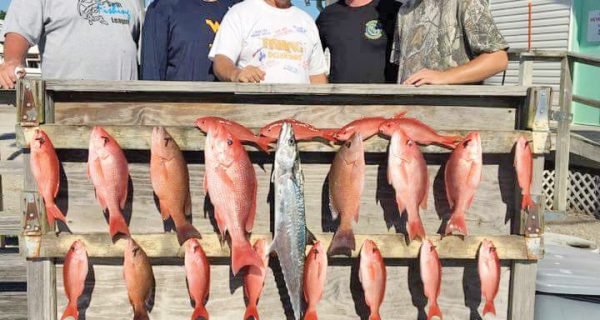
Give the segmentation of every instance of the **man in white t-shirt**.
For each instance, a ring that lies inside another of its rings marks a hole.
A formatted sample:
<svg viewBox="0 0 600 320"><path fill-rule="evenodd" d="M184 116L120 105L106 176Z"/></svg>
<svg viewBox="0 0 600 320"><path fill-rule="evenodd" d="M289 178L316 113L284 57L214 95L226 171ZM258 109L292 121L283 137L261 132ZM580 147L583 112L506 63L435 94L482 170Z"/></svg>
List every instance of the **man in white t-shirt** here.
<svg viewBox="0 0 600 320"><path fill-rule="evenodd" d="M212 46L209 57L213 62L213 69L216 76L223 81L254 83L291 83L306 84L327 83L326 73L327 67L318 32L315 22L307 13L291 5L290 0L245 0L231 8L223 19Z"/></svg>

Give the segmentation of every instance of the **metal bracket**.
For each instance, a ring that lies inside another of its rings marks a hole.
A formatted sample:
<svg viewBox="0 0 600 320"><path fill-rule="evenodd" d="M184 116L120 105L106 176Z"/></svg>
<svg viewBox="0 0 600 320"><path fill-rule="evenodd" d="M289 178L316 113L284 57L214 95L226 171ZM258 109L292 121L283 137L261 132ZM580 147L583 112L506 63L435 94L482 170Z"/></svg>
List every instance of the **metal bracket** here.
<svg viewBox="0 0 600 320"><path fill-rule="evenodd" d="M40 200L38 194L34 192L22 192L22 204L24 221L23 230L23 236L42 236L42 224L40 219L41 215L39 210L40 206Z"/></svg>
<svg viewBox="0 0 600 320"><path fill-rule="evenodd" d="M574 114L561 111L551 111L550 115L551 119L559 122L563 122L565 121L569 122L569 123L573 121L573 115Z"/></svg>
<svg viewBox="0 0 600 320"><path fill-rule="evenodd" d="M543 212L544 195L532 195L533 200L535 204L534 208L529 209L525 215L524 213L525 218L524 225L524 234L528 237L541 237L544 232L544 217Z"/></svg>
<svg viewBox="0 0 600 320"><path fill-rule="evenodd" d="M38 80L21 79L18 83L17 88L17 122L21 124L21 126L37 126L44 121L44 113L43 98L39 95L43 93L43 83Z"/></svg>
<svg viewBox="0 0 600 320"><path fill-rule="evenodd" d="M549 90L540 90L537 91L535 107L536 108L535 113L534 120L532 126L533 129L539 131L549 131Z"/></svg>
<svg viewBox="0 0 600 320"><path fill-rule="evenodd" d="M526 237L527 254L529 259L538 259L538 260L543 258L544 254L543 238L542 237L538 237L532 238Z"/></svg>

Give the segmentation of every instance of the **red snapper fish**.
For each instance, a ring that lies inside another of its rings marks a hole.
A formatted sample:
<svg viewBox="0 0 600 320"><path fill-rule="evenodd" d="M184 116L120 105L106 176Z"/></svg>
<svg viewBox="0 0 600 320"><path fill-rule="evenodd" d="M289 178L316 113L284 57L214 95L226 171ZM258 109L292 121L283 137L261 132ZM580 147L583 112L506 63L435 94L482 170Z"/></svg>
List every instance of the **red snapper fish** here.
<svg viewBox="0 0 600 320"><path fill-rule="evenodd" d="M259 268L263 267L262 260L251 247L246 235L252 231L256 210L256 204L257 182L255 172L247 153L244 149L239 140L222 125L218 125L208 130L205 151L205 176L204 181L205 191L209 196L214 208L214 215L222 237L228 232L231 239L231 263L233 274L236 275L240 269L246 266L255 266Z"/></svg>
<svg viewBox="0 0 600 320"><path fill-rule="evenodd" d="M191 200L189 184L189 174L187 164L179 147L175 141L163 127L154 127L152 135L151 155L150 164L150 176L154 192L159 200L160 211L164 221L170 216L174 222L177 233L178 240L181 245L190 238L201 238L200 234L196 228L187 220L191 213Z"/></svg>
<svg viewBox="0 0 600 320"><path fill-rule="evenodd" d="M271 140L267 138L258 136L254 134L251 130L240 124L236 122L222 118L218 117L209 117L201 117L197 119L195 123L198 128L203 132L208 133L209 129L216 126L218 124L222 125L238 139L242 141L253 143L266 153L269 153L269 144Z"/></svg>
<svg viewBox="0 0 600 320"><path fill-rule="evenodd" d="M369 306L370 312L369 320L381 320L379 310L385 296L386 278L386 270L384 262L380 252L376 244L371 240L366 239L363 244L360 255L359 279L363 289L366 303Z"/></svg>
<svg viewBox="0 0 600 320"><path fill-rule="evenodd" d="M266 275L266 268L269 263L268 247L266 240L262 239L258 239L254 244L253 248L257 255L262 258L263 267L250 266L247 273L243 276L244 292L248 302L247 304L245 313L243 319L246 320L250 319L259 320L259 316L257 307L258 301L262 292Z"/></svg>
<svg viewBox="0 0 600 320"><path fill-rule="evenodd" d="M424 240L420 249L420 273L423 284L425 296L428 298L429 308L427 319L430 320L435 316L442 319L442 314L437 301L440 294L441 284L441 264L435 247L430 240Z"/></svg>
<svg viewBox="0 0 600 320"><path fill-rule="evenodd" d="M39 193L43 196L48 223L52 229L56 219L66 223L65 216L57 206L55 200L59 190L60 180L60 164L54 147L51 141L44 131L40 129L36 129L30 147L30 165L32 173L37 183Z"/></svg>
<svg viewBox="0 0 600 320"><path fill-rule="evenodd" d="M318 129L311 125L294 119L282 119L284 120L279 120L266 125L260 129L259 134L270 139L271 142L277 141L279 137L283 123L287 123L291 124L297 141L308 141L317 138L322 138L326 140L335 142L337 140L332 136L337 129Z"/></svg>
<svg viewBox="0 0 600 320"><path fill-rule="evenodd" d="M478 257L478 271L480 279L482 296L487 300L483 310L483 316L488 313L496 314L494 303L494 300L498 292L500 281L500 261L495 247L492 241L484 239L480 247Z"/></svg>
<svg viewBox="0 0 600 320"><path fill-rule="evenodd" d="M380 126L389 119L382 117L362 117L347 124L334 133L333 136L336 140L341 141L345 141L351 138L354 133L359 132L363 138L363 141L368 139L373 136L378 134ZM400 118L404 116L407 112L402 112L397 114L392 118Z"/></svg>
<svg viewBox="0 0 600 320"><path fill-rule="evenodd" d="M529 209L533 208L535 204L532 199L530 191L532 178L533 164L533 158L531 148L529 142L522 136L518 138L515 149L515 154L514 165L516 169L518 184L522 191L522 199L521 208L524 209L528 208Z"/></svg>
<svg viewBox="0 0 600 320"><path fill-rule="evenodd" d="M123 216L122 211L126 203L128 191L128 179L129 177L128 164L124 154L117 141L111 136L101 127L94 127L91 134L89 148L89 153L87 166L88 174L95 188L96 197L104 213L108 210L109 218L109 230L110 234L113 239L119 233L129 236L129 230L126 222Z"/></svg>
<svg viewBox="0 0 600 320"><path fill-rule="evenodd" d="M352 221L358 222L361 196L364 188L365 172L365 162L363 141L360 132L353 135L352 140L347 141L341 146L332 163L329 175L329 204L333 220L334 219L340 218L340 223L327 252L332 255L341 254L355 249L355 239L352 227Z"/></svg>
<svg viewBox="0 0 600 320"><path fill-rule="evenodd" d="M436 144L444 146L451 149L454 149L457 142L462 140L462 136L444 136L440 135L433 129L417 119L413 118L401 117L397 116L384 122L380 127L380 133L386 136L391 136L396 129L401 129L412 140L423 145Z"/></svg>
<svg viewBox="0 0 600 320"><path fill-rule="evenodd" d="M78 319L79 317L78 305L77 305L79 297L82 295L85 287L85 283L88 273L88 259L85 247L80 240L76 240L71 246L65 257L63 271L63 278L65 294L68 300L68 304L60 320L64 320L68 318Z"/></svg>
<svg viewBox="0 0 600 320"><path fill-rule="evenodd" d="M133 239L129 238L124 253L124 277L128 293L129 300L134 312L133 320L149 320L147 307L148 303L151 299L155 281L151 265L145 252Z"/></svg>
<svg viewBox="0 0 600 320"><path fill-rule="evenodd" d="M416 143L411 140L400 130L396 130L392 135L388 157L388 183L394 187L396 194L396 200L400 214L406 212L408 216L407 223L408 236L411 241L417 238L424 239L426 235L419 212L419 206L426 209L427 205L429 180L426 162Z"/></svg>
<svg viewBox="0 0 600 320"><path fill-rule="evenodd" d="M320 241L315 241L306 258L304 273L304 295L307 305L304 320L317 320L317 305L322 298L325 285L327 268L328 264L327 256Z"/></svg>
<svg viewBox="0 0 600 320"><path fill-rule="evenodd" d="M207 302L210 289L210 266L206 256L199 242L196 238L190 238L186 243L184 262L189 294L190 298L195 302L195 308L191 319L209 319L209 315L205 307L206 302Z"/></svg>
<svg viewBox="0 0 600 320"><path fill-rule="evenodd" d="M452 153L446 165L445 172L445 184L448 202L452 210L450 218L446 227L445 234L449 235L456 232L464 235L468 235L465 219L465 213L467 209L471 207L476 190L482 178L483 169L481 140L478 132L471 132L467 136L456 148Z"/></svg>

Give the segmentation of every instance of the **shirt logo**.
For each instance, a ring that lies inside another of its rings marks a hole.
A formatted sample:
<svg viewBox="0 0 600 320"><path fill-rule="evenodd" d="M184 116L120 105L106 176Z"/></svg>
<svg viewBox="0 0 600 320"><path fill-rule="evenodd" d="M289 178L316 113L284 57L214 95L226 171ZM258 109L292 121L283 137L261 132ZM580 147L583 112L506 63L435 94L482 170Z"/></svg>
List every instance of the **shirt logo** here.
<svg viewBox="0 0 600 320"><path fill-rule="evenodd" d="M220 25L219 21L214 21L210 19L205 19L205 22L210 28L214 33L217 33L218 29L219 29Z"/></svg>
<svg viewBox="0 0 600 320"><path fill-rule="evenodd" d="M364 34L368 39L375 40L380 39L383 35L383 27L381 23L377 20L372 20L368 22L367 22L365 26L365 34Z"/></svg>
<svg viewBox="0 0 600 320"><path fill-rule="evenodd" d="M113 2L106 0L78 0L78 12L81 17L88 21L91 26L96 22L107 26L111 21L114 24L129 24L131 19L131 13L129 9L124 8L120 2Z"/></svg>

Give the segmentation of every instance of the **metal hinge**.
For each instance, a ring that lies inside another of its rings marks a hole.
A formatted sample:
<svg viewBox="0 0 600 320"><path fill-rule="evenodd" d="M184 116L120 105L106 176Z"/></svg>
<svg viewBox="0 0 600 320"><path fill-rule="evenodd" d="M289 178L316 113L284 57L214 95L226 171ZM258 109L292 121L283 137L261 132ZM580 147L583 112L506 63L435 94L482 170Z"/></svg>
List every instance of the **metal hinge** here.
<svg viewBox="0 0 600 320"><path fill-rule="evenodd" d="M573 114L560 111L551 111L550 113L551 119L555 121L562 122L566 121L568 122L572 122L573 118Z"/></svg>

